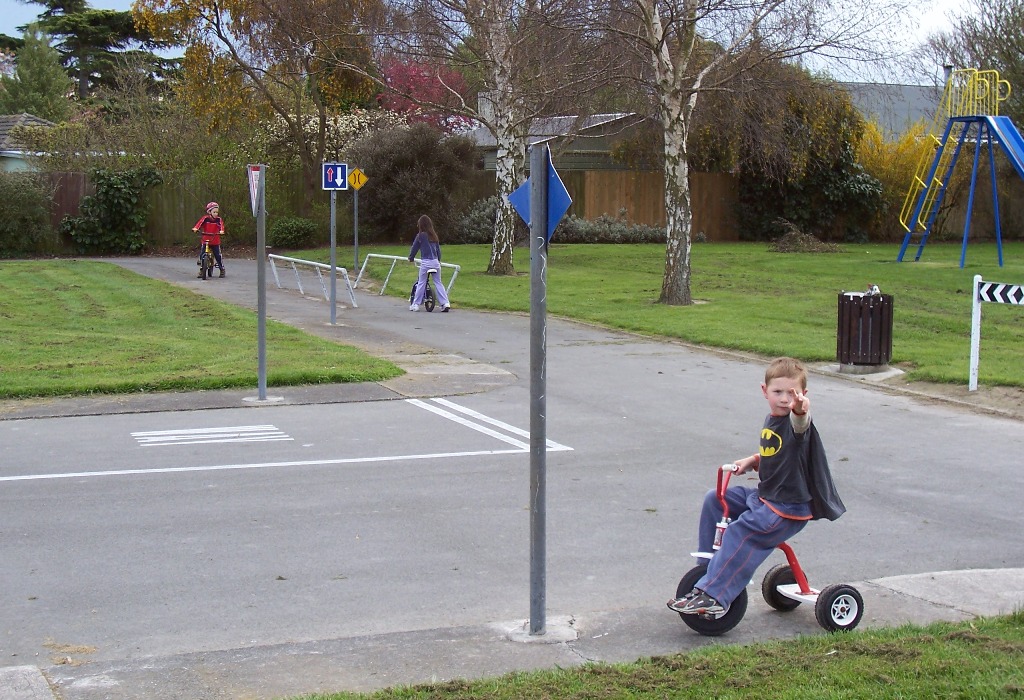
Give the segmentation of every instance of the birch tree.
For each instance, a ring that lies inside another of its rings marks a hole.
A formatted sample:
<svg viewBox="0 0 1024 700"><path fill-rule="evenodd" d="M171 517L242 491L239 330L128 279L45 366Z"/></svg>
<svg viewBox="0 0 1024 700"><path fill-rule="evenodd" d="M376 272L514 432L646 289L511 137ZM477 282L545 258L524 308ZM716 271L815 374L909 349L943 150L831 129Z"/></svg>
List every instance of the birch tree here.
<svg viewBox="0 0 1024 700"><path fill-rule="evenodd" d="M608 44L588 32L572 31L579 25L569 21L581 4L575 0L391 0L391 32L381 40L378 66L393 59L434 67L434 78L447 97L428 106L443 107L451 114L476 120L489 131L497 144L496 185L501 197L487 272L495 274L514 274L513 251L516 215L507 197L525 178L527 140L531 124L538 118L563 114L567 104L579 109L584 97L600 87L608 74L602 68L608 57ZM451 69L461 74L471 89L459 90L444 74ZM382 82L384 89L397 89Z"/></svg>
<svg viewBox="0 0 1024 700"><path fill-rule="evenodd" d="M685 306L693 303L691 287L691 210L688 145L694 110L702 93L766 89L744 79L756 66L773 61L819 60L822 67L829 61L869 63L885 59L892 44L885 41L904 25L899 21L906 4L901 0L849 0L841 5L830 0L613 0L595 21L622 40L622 51L631 55L634 72L622 74L623 79L638 79L646 90L664 137L664 170L667 237L664 274L659 302Z"/></svg>

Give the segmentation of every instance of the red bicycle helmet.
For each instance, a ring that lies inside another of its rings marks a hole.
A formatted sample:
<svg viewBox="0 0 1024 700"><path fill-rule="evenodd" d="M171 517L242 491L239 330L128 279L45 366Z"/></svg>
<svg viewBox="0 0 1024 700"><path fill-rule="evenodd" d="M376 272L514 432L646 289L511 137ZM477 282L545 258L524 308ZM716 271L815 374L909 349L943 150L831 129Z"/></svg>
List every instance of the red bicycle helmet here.
<svg viewBox="0 0 1024 700"><path fill-rule="evenodd" d="M215 202L209 202L206 206L206 210L208 213L211 209L215 208L219 208L219 204L218 203L214 201Z"/></svg>

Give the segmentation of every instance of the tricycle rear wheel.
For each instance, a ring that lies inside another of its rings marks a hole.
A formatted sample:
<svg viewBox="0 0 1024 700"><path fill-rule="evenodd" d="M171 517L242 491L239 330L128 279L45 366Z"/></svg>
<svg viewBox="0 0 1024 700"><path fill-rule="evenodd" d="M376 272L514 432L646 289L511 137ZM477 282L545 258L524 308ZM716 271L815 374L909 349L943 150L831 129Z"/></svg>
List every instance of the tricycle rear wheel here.
<svg viewBox="0 0 1024 700"><path fill-rule="evenodd" d="M835 584L825 588L819 593L815 606L815 613L816 619L821 627L830 632L852 630L858 625L864 612L863 600L858 590L847 584Z"/></svg>
<svg viewBox="0 0 1024 700"><path fill-rule="evenodd" d="M779 593L777 589L779 585L792 584L797 582L789 564L778 564L767 572L762 582L762 594L765 601L776 610L784 612L791 611L800 605L800 601L789 598Z"/></svg>

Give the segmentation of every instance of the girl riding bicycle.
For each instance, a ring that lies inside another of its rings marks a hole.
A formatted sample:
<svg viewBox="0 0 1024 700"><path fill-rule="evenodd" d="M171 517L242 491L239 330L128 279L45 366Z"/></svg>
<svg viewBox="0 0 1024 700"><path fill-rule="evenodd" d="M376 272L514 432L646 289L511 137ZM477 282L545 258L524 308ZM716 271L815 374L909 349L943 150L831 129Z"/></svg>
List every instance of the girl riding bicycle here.
<svg viewBox="0 0 1024 700"><path fill-rule="evenodd" d="M440 273L441 249L438 236L428 215L422 215L418 221L418 230L408 257L409 262L413 262L417 252L420 252L420 262L419 273L416 291L410 307L410 311L418 311L424 297L428 275L432 272L436 272L436 291L438 301L441 305L442 312L448 312L450 308L448 295L444 286L440 279Z"/></svg>
<svg viewBox="0 0 1024 700"><path fill-rule="evenodd" d="M219 203L211 202L206 205L206 213L193 228L194 232L198 233L202 236L200 244L200 261L206 243L209 241L216 263L220 271L220 278L226 277L225 269L222 258L220 243L220 236L225 233L224 221L219 214ZM201 270L197 278L203 278L203 270Z"/></svg>

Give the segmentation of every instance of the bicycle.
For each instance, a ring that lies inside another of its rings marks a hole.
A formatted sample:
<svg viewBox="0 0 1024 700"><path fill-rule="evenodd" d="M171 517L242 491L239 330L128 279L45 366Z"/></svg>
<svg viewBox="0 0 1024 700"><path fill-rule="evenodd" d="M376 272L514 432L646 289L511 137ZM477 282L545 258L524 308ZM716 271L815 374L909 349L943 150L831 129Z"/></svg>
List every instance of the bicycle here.
<svg viewBox="0 0 1024 700"><path fill-rule="evenodd" d="M431 269L428 273L424 283L426 286L423 298L423 305L426 311L431 312L434 310L436 304L435 299L434 292L431 286L430 281L431 276L438 274L439 271ZM410 298L410 305L414 303L418 282L413 282ZM436 279L435 284L440 284Z"/></svg>
<svg viewBox="0 0 1024 700"><path fill-rule="evenodd" d="M203 242L199 261L200 271L200 277L205 280L213 277L213 272L215 261L211 244L209 239L204 239Z"/></svg>

